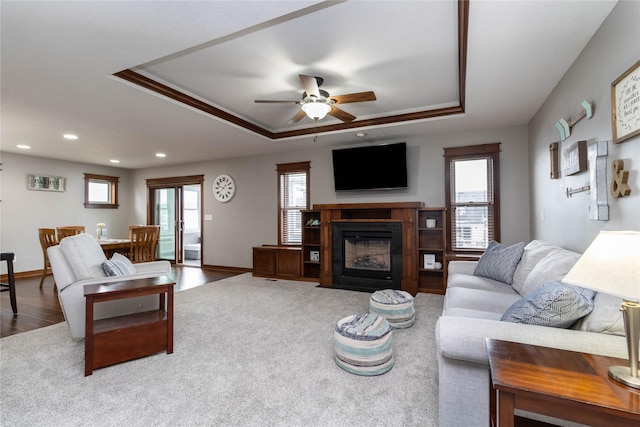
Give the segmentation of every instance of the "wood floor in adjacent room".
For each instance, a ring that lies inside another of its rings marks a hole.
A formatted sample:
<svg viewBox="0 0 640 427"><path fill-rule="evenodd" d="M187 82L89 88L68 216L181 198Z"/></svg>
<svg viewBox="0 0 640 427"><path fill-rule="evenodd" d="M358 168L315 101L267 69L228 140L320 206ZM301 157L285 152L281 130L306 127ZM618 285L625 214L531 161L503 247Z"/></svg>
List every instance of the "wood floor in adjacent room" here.
<svg viewBox="0 0 640 427"><path fill-rule="evenodd" d="M45 280L43 288L39 288L40 277L16 279L16 293L18 314L14 316L11 307L8 291L0 293L0 338L19 333L55 324L64 321L63 315L54 286L53 276L49 275ZM207 270L195 267L172 266L171 275L176 283L176 291L190 288L236 275L239 273Z"/></svg>

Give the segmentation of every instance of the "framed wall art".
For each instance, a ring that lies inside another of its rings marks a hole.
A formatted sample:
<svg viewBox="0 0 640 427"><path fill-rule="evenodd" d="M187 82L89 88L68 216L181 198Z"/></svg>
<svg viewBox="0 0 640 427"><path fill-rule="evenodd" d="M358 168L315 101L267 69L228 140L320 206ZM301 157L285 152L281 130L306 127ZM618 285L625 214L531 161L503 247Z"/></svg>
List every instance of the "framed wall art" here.
<svg viewBox="0 0 640 427"><path fill-rule="evenodd" d="M586 141L579 141L566 148L563 152L563 174L566 176L582 172L587 170L587 152Z"/></svg>
<svg viewBox="0 0 640 427"><path fill-rule="evenodd" d="M612 120L613 142L619 143L636 136L640 135L640 59L617 79L612 84L611 91L612 103Z"/></svg>
<svg viewBox="0 0 640 427"><path fill-rule="evenodd" d="M29 174L28 173L27 178L28 190L50 191L59 192L64 192L65 190L66 179L63 177L43 175Z"/></svg>

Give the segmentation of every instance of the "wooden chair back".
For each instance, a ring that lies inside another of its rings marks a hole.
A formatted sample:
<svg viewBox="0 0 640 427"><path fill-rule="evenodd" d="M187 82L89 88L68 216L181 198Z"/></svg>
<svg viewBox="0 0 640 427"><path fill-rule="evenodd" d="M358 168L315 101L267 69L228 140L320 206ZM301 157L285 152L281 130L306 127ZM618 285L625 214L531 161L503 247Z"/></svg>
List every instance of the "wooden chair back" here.
<svg viewBox="0 0 640 427"><path fill-rule="evenodd" d="M56 228L57 231L58 241L62 240L65 237L71 236L85 232L85 227L83 226L62 226Z"/></svg>
<svg viewBox="0 0 640 427"><path fill-rule="evenodd" d="M58 244L58 240L56 236L56 229L52 228L38 228L39 239L42 251L43 251L44 264L43 267L42 275L39 286L41 289L43 286L44 280L50 268L50 265L47 252L47 248Z"/></svg>
<svg viewBox="0 0 640 427"><path fill-rule="evenodd" d="M159 225L149 225L147 226L136 226L130 227L131 240L129 257L131 261L135 263L142 262L149 262L155 260L155 255L159 237Z"/></svg>

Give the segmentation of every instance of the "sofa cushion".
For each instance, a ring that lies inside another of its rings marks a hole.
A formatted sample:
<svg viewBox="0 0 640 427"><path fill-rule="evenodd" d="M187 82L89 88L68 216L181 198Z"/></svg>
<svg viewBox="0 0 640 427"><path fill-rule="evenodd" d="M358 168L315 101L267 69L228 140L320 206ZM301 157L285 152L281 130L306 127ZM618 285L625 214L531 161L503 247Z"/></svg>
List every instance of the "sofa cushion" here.
<svg viewBox="0 0 640 427"><path fill-rule="evenodd" d="M512 284L514 272L523 254L525 243L521 242L507 247L496 241L491 241L486 250L479 260L473 275L486 277L508 284Z"/></svg>
<svg viewBox="0 0 640 427"><path fill-rule="evenodd" d="M477 289L463 288L452 288L447 290L443 305L443 310L458 308L483 311L497 313L501 315L515 302L522 297L514 291L510 293L497 292Z"/></svg>
<svg viewBox="0 0 640 427"><path fill-rule="evenodd" d="M106 277L102 265L106 258L100 244L96 241L94 237L86 233L82 233L74 236L67 237L61 240L59 245L64 255L72 269L76 278L79 280L102 277Z"/></svg>
<svg viewBox="0 0 640 427"><path fill-rule="evenodd" d="M572 327L576 330L610 334L615 335L625 336L623 316L620 310L623 299L599 292L596 295L593 302L594 307L591 313L584 317Z"/></svg>
<svg viewBox="0 0 640 427"><path fill-rule="evenodd" d="M567 328L592 311L595 292L590 290L558 281L541 286L528 296L517 301L502 315L501 320L511 322L554 327Z"/></svg>
<svg viewBox="0 0 640 427"><path fill-rule="evenodd" d="M514 292L513 288L508 284L495 280L489 278L464 274L452 274L448 276L447 283L447 289L459 287L462 288L477 289L513 294Z"/></svg>
<svg viewBox="0 0 640 427"><path fill-rule="evenodd" d="M555 246L540 240L533 240L525 246L522 256L514 273L512 286L517 292L521 293L523 287L526 279L529 274L536 265L542 259L557 246Z"/></svg>
<svg viewBox="0 0 640 427"><path fill-rule="evenodd" d="M110 260L106 260L102 265L104 271L107 276L116 276L129 275L136 274L136 270L134 266L129 259L122 255L117 253L116 252Z"/></svg>
<svg viewBox="0 0 640 427"><path fill-rule="evenodd" d="M580 257L580 254L561 248L555 247L541 260L535 266L528 275L520 292L523 296L527 296L544 284L562 280Z"/></svg>

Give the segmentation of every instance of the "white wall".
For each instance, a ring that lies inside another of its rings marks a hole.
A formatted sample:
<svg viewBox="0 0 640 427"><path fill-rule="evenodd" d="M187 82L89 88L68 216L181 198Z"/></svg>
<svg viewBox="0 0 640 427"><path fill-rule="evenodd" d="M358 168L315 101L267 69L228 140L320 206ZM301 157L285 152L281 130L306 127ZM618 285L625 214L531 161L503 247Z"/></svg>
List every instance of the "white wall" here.
<svg viewBox="0 0 640 427"><path fill-rule="evenodd" d="M144 221L146 213L146 179L201 174L205 175L203 212L212 215L213 221L204 221L202 256L204 265L228 266L250 268L252 264L252 246L277 243L277 182L276 163L311 161L311 204L420 201L431 207L444 206L444 168L443 147L501 142L502 242L511 243L529 240L527 135L525 125L511 128L432 136L419 140L407 140L408 148L409 190L336 193L333 188L331 147L270 155L139 170L133 172L136 222ZM235 178L237 190L231 202L221 203L213 199L212 188L213 179L223 172Z"/></svg>
<svg viewBox="0 0 640 427"><path fill-rule="evenodd" d="M619 230L624 229L640 230L640 136L618 144L612 144L611 103L611 83L640 58L640 27L637 20L640 15L640 1L620 1L556 87L529 124L529 167L532 173L531 182L531 233L532 237L555 243L580 252L584 251L601 229ZM589 173L585 172L553 180L549 178L549 144L559 140L559 134L553 125L562 117L568 120L581 111L580 104L585 99L595 103L595 114L590 120L585 118L572 129L572 135L561 144L561 150L580 140L593 141L608 141L607 174L608 187L611 182L611 162L616 159L624 159L625 169L630 170L629 181L632 190L631 195L623 198L614 198L608 193L610 221L589 221L590 194L585 192L566 198L565 189L580 187L589 181Z"/></svg>
<svg viewBox="0 0 640 427"><path fill-rule="evenodd" d="M69 162L3 152L1 160L2 164L0 187L0 250L6 252L13 252L17 255L13 266L16 272L42 269L43 257L38 238L38 228L53 228L66 225L84 225L87 232L95 235L96 224L100 222L107 224L110 235L126 235L130 218L133 213L131 209L132 191L131 172L123 169ZM84 173L100 174L119 177L119 199L120 207L116 209L84 209ZM35 191L27 189L27 174L40 174L66 177L66 192ZM2 263L2 273L6 272L6 266Z"/></svg>

